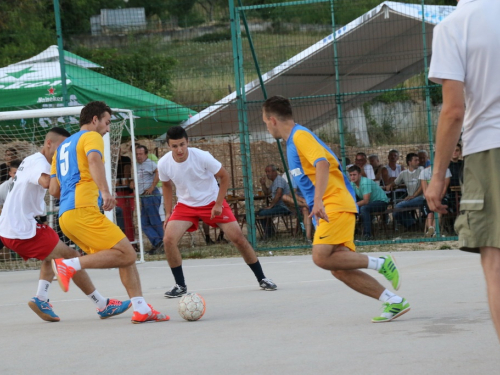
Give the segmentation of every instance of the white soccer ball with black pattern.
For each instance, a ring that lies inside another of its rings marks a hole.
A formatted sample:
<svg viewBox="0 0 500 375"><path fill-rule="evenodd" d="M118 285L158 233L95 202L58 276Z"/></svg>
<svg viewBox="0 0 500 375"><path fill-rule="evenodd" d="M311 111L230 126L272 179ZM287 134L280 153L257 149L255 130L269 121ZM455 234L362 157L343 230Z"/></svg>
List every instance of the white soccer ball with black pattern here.
<svg viewBox="0 0 500 375"><path fill-rule="evenodd" d="M205 301L202 296L196 293L187 293L180 299L178 307L178 311L180 316L184 319L188 321L195 321L200 319L204 315L206 307Z"/></svg>

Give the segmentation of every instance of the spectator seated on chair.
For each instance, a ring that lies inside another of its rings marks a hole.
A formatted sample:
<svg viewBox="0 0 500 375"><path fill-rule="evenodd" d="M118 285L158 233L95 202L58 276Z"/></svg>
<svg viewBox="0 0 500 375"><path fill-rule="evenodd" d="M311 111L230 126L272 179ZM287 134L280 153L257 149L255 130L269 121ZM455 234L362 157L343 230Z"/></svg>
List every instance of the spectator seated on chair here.
<svg viewBox="0 0 500 375"><path fill-rule="evenodd" d="M426 218L425 231L425 237L431 237L435 235L435 223L434 212L430 211L426 200L424 200L423 211ZM432 174L431 167L429 166L421 171L419 178L421 182L424 196L425 196L426 190L431 180ZM449 169L447 169L445 177L445 183L444 188L441 195L442 203L449 206L448 202L445 198L446 192L450 183L451 177L451 173ZM441 223L441 214L439 214L439 219Z"/></svg>
<svg viewBox="0 0 500 375"><path fill-rule="evenodd" d="M354 165L356 165L360 168L362 177L365 177L371 180L375 180L375 174L372 166L367 162L367 158L366 154L362 152L358 152L356 155L355 159L355 163ZM352 165L347 165L347 169L349 169Z"/></svg>
<svg viewBox="0 0 500 375"><path fill-rule="evenodd" d="M408 169L402 171L396 179L391 184L386 187L386 190L390 190L402 184L406 185L407 195L405 199L395 205L394 219L397 223L401 224L407 229L412 229L416 224L414 216L411 211L397 211L399 210L410 208L421 209L424 202L424 197L420 180L419 178L421 173L424 168L419 165L419 159L417 154L413 153L409 153L406 157L406 161Z"/></svg>
<svg viewBox="0 0 500 375"><path fill-rule="evenodd" d="M382 212L386 211L389 200L380 185L373 181L361 175L361 170L359 166L355 165L348 169L351 184L356 194L356 198L360 217L363 223L363 233L364 239L372 239L372 230L371 226L372 222L371 217L371 213L378 212Z"/></svg>
<svg viewBox="0 0 500 375"><path fill-rule="evenodd" d="M256 213L262 219L258 219L264 230L264 239L267 239L275 235L272 221L272 217L284 215L288 215L291 213L283 201L282 198L284 194L290 194L290 190L288 184L278 173L276 166L270 163L265 169L266 177L260 178L260 181L264 194L271 197L271 202L267 207L263 208ZM266 178L273 182L270 187L267 187L266 182Z"/></svg>
<svg viewBox="0 0 500 375"><path fill-rule="evenodd" d="M375 176L375 182L379 182L381 186L385 186L389 178L389 173L388 175L387 167L380 163L378 155L374 154L373 154L368 157L368 160L373 169Z"/></svg>
<svg viewBox="0 0 500 375"><path fill-rule="evenodd" d="M309 207L299 188L292 183L294 187L295 194L298 206L301 212L307 239L312 240L312 219L313 218L309 217L310 212ZM286 205L292 209L292 210L296 208L291 194L284 194L282 198Z"/></svg>

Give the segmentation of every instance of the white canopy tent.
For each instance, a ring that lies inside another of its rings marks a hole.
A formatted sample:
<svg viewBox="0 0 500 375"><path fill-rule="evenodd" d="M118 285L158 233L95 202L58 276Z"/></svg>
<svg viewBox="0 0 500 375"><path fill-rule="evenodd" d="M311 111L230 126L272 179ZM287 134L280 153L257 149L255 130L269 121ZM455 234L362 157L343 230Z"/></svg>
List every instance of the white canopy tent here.
<svg viewBox="0 0 500 375"><path fill-rule="evenodd" d="M424 44L422 28L422 16L425 21L425 37L428 59L431 54L433 27L455 10L454 6L438 6L424 5L424 16L421 5L386 1L335 32L339 71L340 89L342 93L350 93L343 99L343 110L347 111L361 104L360 100L366 101L377 94L368 95L359 93L363 91L389 89L419 73L424 72ZM336 93L336 80L334 62L333 33L263 75L263 80L269 97L275 95L282 95L290 98L329 95ZM236 134L238 130L238 117L235 91L218 102L195 115L182 124L191 137ZM294 117L297 122L312 129L318 128L337 116L337 107L332 96L324 98L310 98L294 106ZM260 103L247 104L248 129L251 134L263 130ZM259 102L263 100L260 82L257 78L245 86L247 102Z"/></svg>

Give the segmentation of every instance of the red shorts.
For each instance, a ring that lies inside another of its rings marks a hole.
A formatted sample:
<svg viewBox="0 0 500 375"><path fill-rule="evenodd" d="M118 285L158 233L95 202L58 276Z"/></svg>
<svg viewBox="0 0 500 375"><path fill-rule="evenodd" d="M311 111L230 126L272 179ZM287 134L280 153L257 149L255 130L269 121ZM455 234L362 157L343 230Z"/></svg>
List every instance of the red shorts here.
<svg viewBox="0 0 500 375"><path fill-rule="evenodd" d="M2 237L0 237L4 245L18 254L25 260L32 258L43 260L51 253L59 242L59 238L56 232L49 226L37 223L35 236L29 239L9 239Z"/></svg>
<svg viewBox="0 0 500 375"><path fill-rule="evenodd" d="M188 232L192 232L198 229L199 220L200 220L213 227L217 227L217 224L227 223L237 221L225 199L222 205L223 209L221 215L210 219L212 209L215 204L215 201L205 206L197 207L189 206L181 203L177 203L168 221L190 221L193 225L188 230Z"/></svg>

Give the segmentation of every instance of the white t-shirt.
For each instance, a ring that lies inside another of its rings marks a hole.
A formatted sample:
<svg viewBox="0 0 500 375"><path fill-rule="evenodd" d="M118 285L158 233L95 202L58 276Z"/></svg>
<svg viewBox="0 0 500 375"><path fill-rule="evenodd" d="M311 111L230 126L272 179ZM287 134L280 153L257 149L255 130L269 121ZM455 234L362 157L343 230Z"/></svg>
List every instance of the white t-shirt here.
<svg viewBox="0 0 500 375"><path fill-rule="evenodd" d="M432 168L430 167L426 167L428 168L423 169L420 174L419 176L419 180L425 180L429 183L431 181L432 173ZM448 169L447 168L445 178L450 178L452 175L450 170Z"/></svg>
<svg viewBox="0 0 500 375"><path fill-rule="evenodd" d="M0 236L11 239L29 239L34 237L36 233L36 223L35 216L39 216L44 214L45 204L44 199L46 190L37 183L42 174L50 175L51 166L40 152L25 158L17 170L13 186L7 197L0 216Z"/></svg>
<svg viewBox="0 0 500 375"><path fill-rule="evenodd" d="M389 177L393 178L397 178L402 172L402 167L400 164L396 164L396 170L394 170L388 165L386 165L386 169L387 167Z"/></svg>
<svg viewBox="0 0 500 375"><path fill-rule="evenodd" d="M413 171L411 171L408 169L402 171L396 179L395 182L396 185L400 185L401 183L405 184L409 196L413 196L420 186L420 175L424 168L423 167L419 167Z"/></svg>
<svg viewBox="0 0 500 375"><path fill-rule="evenodd" d="M172 180L176 187L176 194L179 202L189 206L196 207L205 206L216 200L219 190L216 179L213 176L220 171L222 164L217 160L208 152L189 147L187 160L180 163L175 161L170 151L159 160L158 165L159 177L161 181L166 182Z"/></svg>
<svg viewBox="0 0 500 375"><path fill-rule="evenodd" d="M500 12L500 0L460 0L456 10L438 25L434 28L431 65L430 63L429 79L437 83L442 83L443 78L464 82L466 108L462 134L463 146L463 156L500 147L500 23L498 19Z"/></svg>

